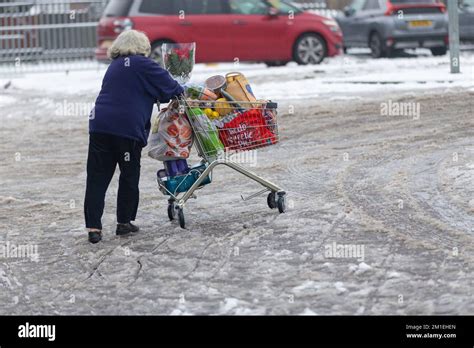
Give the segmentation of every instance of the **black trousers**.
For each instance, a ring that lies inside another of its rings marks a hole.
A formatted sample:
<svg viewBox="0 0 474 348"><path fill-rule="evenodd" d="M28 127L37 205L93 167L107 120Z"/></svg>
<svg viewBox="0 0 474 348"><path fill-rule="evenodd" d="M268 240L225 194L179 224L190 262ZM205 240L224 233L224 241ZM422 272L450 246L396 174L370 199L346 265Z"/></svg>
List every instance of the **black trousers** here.
<svg viewBox="0 0 474 348"><path fill-rule="evenodd" d="M139 200L139 193L140 165L142 146L140 142L125 138L111 135L101 134L90 134L89 147L87 165L87 181L84 208L86 228L90 228L102 230L102 225L101 220L104 209L106 191L114 174L117 164L119 165L120 171L119 186L117 200L117 223L128 223L135 220L137 212Z"/></svg>

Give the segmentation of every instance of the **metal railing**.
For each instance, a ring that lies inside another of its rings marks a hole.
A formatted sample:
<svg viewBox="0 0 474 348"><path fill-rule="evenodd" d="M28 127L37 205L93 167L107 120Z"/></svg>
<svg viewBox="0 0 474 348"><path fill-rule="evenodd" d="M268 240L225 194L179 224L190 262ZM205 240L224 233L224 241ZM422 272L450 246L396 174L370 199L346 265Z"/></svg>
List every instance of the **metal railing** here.
<svg viewBox="0 0 474 348"><path fill-rule="evenodd" d="M11 0L7 2L0 2L0 75L15 74L25 72L63 69L67 70L88 67L98 64L95 60L96 38L96 29L98 22L108 0L35 0L25 1Z"/></svg>

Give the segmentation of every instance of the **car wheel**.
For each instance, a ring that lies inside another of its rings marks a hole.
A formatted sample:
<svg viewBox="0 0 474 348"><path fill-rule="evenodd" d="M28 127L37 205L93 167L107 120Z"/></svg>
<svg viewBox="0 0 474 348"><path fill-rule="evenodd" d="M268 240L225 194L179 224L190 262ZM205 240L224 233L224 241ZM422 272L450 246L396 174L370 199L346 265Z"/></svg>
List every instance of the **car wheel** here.
<svg viewBox="0 0 474 348"><path fill-rule="evenodd" d="M285 61L269 61L264 63L269 67L275 67L284 66L289 62Z"/></svg>
<svg viewBox="0 0 474 348"><path fill-rule="evenodd" d="M446 54L447 52L447 47L443 46L445 47L435 47L430 49L432 53L433 56L442 56Z"/></svg>
<svg viewBox="0 0 474 348"><path fill-rule="evenodd" d="M299 65L317 64L321 63L327 55L327 49L325 41L319 34L303 34L296 42L294 48L294 59Z"/></svg>
<svg viewBox="0 0 474 348"><path fill-rule="evenodd" d="M165 40L161 40L154 42L151 46L151 51L150 58L154 60L161 66L163 66L162 56L162 52L161 47L164 43L171 43L171 41Z"/></svg>
<svg viewBox="0 0 474 348"><path fill-rule="evenodd" d="M380 35L376 32L374 32L370 37L369 42L369 46L371 50L371 56L374 58L378 58L385 57L389 55L387 50L386 49L382 39Z"/></svg>

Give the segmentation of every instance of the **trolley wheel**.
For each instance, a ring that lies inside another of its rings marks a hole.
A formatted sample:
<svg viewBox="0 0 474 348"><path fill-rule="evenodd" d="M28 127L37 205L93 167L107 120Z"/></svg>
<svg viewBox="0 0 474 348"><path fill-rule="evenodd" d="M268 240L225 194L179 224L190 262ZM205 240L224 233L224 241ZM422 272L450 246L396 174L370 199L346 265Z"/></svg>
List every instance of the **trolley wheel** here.
<svg viewBox="0 0 474 348"><path fill-rule="evenodd" d="M176 208L174 202L169 202L168 207L168 216L171 222L172 221L176 219Z"/></svg>
<svg viewBox="0 0 474 348"><path fill-rule="evenodd" d="M280 195L279 195L277 203L279 212L281 213L285 213L286 209L286 199L284 194Z"/></svg>
<svg viewBox="0 0 474 348"><path fill-rule="evenodd" d="M270 209L273 209L277 208L276 193L274 192L270 192L267 197L267 203Z"/></svg>
<svg viewBox="0 0 474 348"><path fill-rule="evenodd" d="M185 223L184 210L181 208L177 208L178 212L178 216L180 227L183 229L185 229Z"/></svg>

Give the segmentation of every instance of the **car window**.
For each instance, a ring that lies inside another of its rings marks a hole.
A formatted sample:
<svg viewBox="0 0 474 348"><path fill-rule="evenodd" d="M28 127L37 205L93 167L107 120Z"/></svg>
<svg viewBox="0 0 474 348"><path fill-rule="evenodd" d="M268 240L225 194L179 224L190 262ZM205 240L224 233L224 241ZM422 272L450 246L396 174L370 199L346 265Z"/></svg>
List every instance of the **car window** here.
<svg viewBox="0 0 474 348"><path fill-rule="evenodd" d="M462 10L463 12L471 14L471 15L474 14L474 0L464 0L461 5L462 5ZM474 25L474 21L470 21L469 26L473 26Z"/></svg>
<svg viewBox="0 0 474 348"><path fill-rule="evenodd" d="M127 16L129 11L132 4L132 0L111 0L108 4L104 12L104 16L109 17L118 17Z"/></svg>
<svg viewBox="0 0 474 348"><path fill-rule="evenodd" d="M380 7L379 0L366 0L366 2L363 8L365 10L371 10L380 9Z"/></svg>
<svg viewBox="0 0 474 348"><path fill-rule="evenodd" d="M139 12L141 13L158 14L169 15L178 13L178 7L177 1L171 0L143 0L139 8Z"/></svg>
<svg viewBox="0 0 474 348"><path fill-rule="evenodd" d="M185 0L186 12L188 14L217 14L230 13L226 5L226 2L221 0Z"/></svg>
<svg viewBox="0 0 474 348"><path fill-rule="evenodd" d="M268 0L267 2L272 6L278 9L280 14L284 14L286 15L291 12L295 14L303 12L300 9L285 2L280 0Z"/></svg>
<svg viewBox="0 0 474 348"><path fill-rule="evenodd" d="M263 15L268 13L268 6L266 2L262 0L229 0L230 9L232 13L237 14L251 15L255 14L259 14Z"/></svg>
<svg viewBox="0 0 474 348"><path fill-rule="evenodd" d="M366 1L367 0L354 0L351 5L350 7L356 11L360 11L363 8Z"/></svg>

